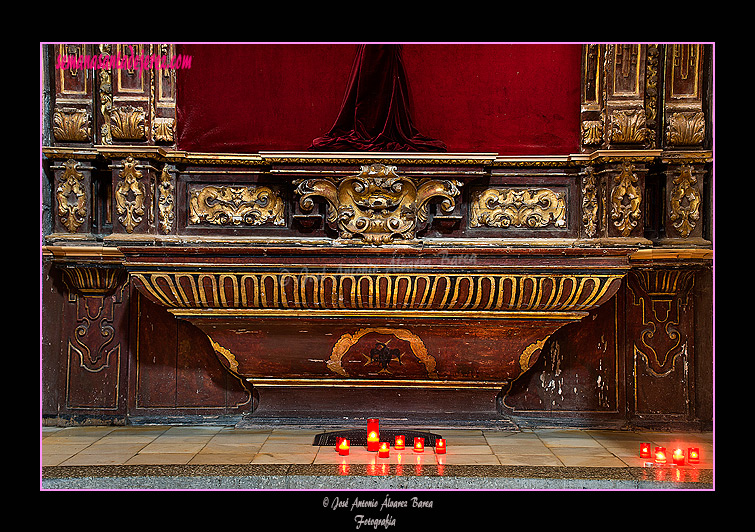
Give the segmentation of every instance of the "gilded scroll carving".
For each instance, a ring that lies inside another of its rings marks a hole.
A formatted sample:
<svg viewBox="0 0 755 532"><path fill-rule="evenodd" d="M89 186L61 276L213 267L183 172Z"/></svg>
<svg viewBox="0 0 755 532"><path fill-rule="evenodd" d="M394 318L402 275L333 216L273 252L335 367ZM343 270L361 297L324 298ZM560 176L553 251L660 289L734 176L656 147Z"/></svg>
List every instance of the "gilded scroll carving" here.
<svg viewBox="0 0 755 532"><path fill-rule="evenodd" d="M441 210L449 214L455 207L455 198L459 193L460 182L453 180L439 180L427 178L415 179L397 175L395 166L375 164L362 166L360 174L343 178L321 178L296 181L296 193L301 196L299 203L302 210L309 213L314 207L313 197L323 197L328 205L327 220L339 233L341 239L372 244L381 244L397 240L413 240L416 236L416 231L428 221L429 201L434 198L441 198Z"/></svg>
<svg viewBox="0 0 755 532"><path fill-rule="evenodd" d="M53 134L56 140L60 141L77 142L84 142L89 141L91 137L90 118L88 113L85 109L67 108L56 108L53 114Z"/></svg>
<svg viewBox="0 0 755 532"><path fill-rule="evenodd" d="M158 189L158 211L159 227L164 234L169 234L172 230L174 219L174 197L173 193L174 189L173 179L167 165L162 170L159 180Z"/></svg>
<svg viewBox="0 0 755 532"><path fill-rule="evenodd" d="M543 228L552 225L558 228L564 228L566 224L566 212L565 195L546 188L528 189L501 189L489 188L474 194L470 208L470 226Z"/></svg>
<svg viewBox="0 0 755 532"><path fill-rule="evenodd" d="M672 223L672 225L680 234L684 238L688 237L694 228L699 217L699 208L701 200L700 194L697 189L697 179L693 174L690 165L682 165L680 172L672 181L672 188L670 196L670 208L669 219Z"/></svg>
<svg viewBox="0 0 755 532"><path fill-rule="evenodd" d="M703 112L677 112L671 114L668 118L668 124L666 134L669 145L679 146L694 145L702 144L705 136L705 117Z"/></svg>
<svg viewBox="0 0 755 532"><path fill-rule="evenodd" d="M614 226L618 228L622 236L628 236L641 218L640 203L641 205L641 194L638 186L638 178L634 171L634 167L629 163L624 163L620 174L615 177L615 182L611 196L611 216Z"/></svg>
<svg viewBox="0 0 755 532"><path fill-rule="evenodd" d="M86 192L82 183L84 176L76 169L78 165L76 161L69 159L64 163L66 168L61 178L61 181L56 190L56 195L58 207L58 215L62 223L71 233L75 233L84 222L87 214L87 205Z"/></svg>
<svg viewBox="0 0 755 532"><path fill-rule="evenodd" d="M284 202L277 190L264 186L207 186L190 190L190 209L189 224L199 224L204 222L216 225L260 225L268 223L279 226L285 224L284 211Z"/></svg>
<svg viewBox="0 0 755 532"><path fill-rule="evenodd" d="M146 114L145 110L140 107L136 107L128 105L111 109L110 118L110 129L113 138L120 140L146 140L145 122Z"/></svg>
<svg viewBox="0 0 755 532"><path fill-rule="evenodd" d="M609 137L611 142L615 144L641 144L645 141L649 131L646 125L646 117L644 109L634 109L632 110L617 110L610 114L610 124Z"/></svg>
<svg viewBox="0 0 755 532"><path fill-rule="evenodd" d="M103 144L112 144L111 119L111 113L113 109L112 75L110 69L98 69L99 80L100 110L103 119L100 133L101 135L101 140ZM100 54L110 56L112 47L108 44L100 44L99 47Z"/></svg>
<svg viewBox="0 0 755 532"><path fill-rule="evenodd" d="M342 360L349 352L351 348L359 342L362 337L373 333L381 335L388 335L408 343L411 352L425 368L427 378L437 378L435 358L429 354L426 347L421 338L405 329L387 328L380 327L376 328L362 328L352 334L348 333L341 336L335 344L330 357L326 364L329 370L343 377L351 377L342 365ZM378 373L391 373L385 366ZM372 360L368 358L368 363Z"/></svg>
<svg viewBox="0 0 755 532"><path fill-rule="evenodd" d="M144 205L146 192L144 184L140 180L143 174L136 167L137 161L129 156L124 162L124 168L119 174L120 180L117 185L115 192L115 198L117 211L120 216L118 220L125 228L128 233L132 233L134 229L142 220L145 213Z"/></svg>
<svg viewBox="0 0 755 532"><path fill-rule="evenodd" d="M585 235L591 238L596 236L598 227L598 210L597 187L593 167L588 167L586 173L582 179L582 221Z"/></svg>

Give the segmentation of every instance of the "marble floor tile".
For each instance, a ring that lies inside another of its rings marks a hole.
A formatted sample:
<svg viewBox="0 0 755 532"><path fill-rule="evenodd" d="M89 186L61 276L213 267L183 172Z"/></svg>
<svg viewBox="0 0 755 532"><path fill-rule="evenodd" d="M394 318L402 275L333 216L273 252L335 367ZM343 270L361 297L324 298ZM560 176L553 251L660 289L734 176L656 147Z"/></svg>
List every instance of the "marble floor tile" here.
<svg viewBox="0 0 755 532"><path fill-rule="evenodd" d="M524 466L563 466L562 462L553 454L529 454L525 455L503 454L495 454L501 465Z"/></svg>
<svg viewBox="0 0 755 532"><path fill-rule="evenodd" d="M316 453L271 453L259 452L254 457L250 463L255 464L311 464L316 456Z"/></svg>
<svg viewBox="0 0 755 532"><path fill-rule="evenodd" d="M457 445L447 441L447 454L464 455L493 454L490 445L465 445L467 444ZM429 448L428 451L433 452L433 448Z"/></svg>
<svg viewBox="0 0 755 532"><path fill-rule="evenodd" d="M592 456L580 454L560 454L556 456L565 466L570 467L625 467L627 464L615 456L611 455L600 455Z"/></svg>
<svg viewBox="0 0 755 532"><path fill-rule="evenodd" d="M118 453L114 452L110 453L87 453L83 452L75 455L58 465L72 466L91 465L119 465L125 463L134 456L134 453L128 452L124 452Z"/></svg>
<svg viewBox="0 0 755 532"><path fill-rule="evenodd" d="M451 454L440 455L436 455L436 460L438 464L445 465L500 465L499 458L493 454L459 454L449 453Z"/></svg>
<svg viewBox="0 0 755 532"><path fill-rule="evenodd" d="M155 453L137 454L127 460L124 464L129 465L157 465L180 464L188 464L195 455L194 453L166 452L168 453Z"/></svg>
<svg viewBox="0 0 755 532"><path fill-rule="evenodd" d="M237 452L233 453L229 452L218 453L208 452L201 452L194 455L188 463L191 464L250 464L256 453L252 452L248 453L244 452Z"/></svg>
<svg viewBox="0 0 755 532"><path fill-rule="evenodd" d="M148 455L149 454L163 454L188 453L195 454L202 450L207 443L204 442L185 441L178 439L173 442L167 442L163 441L159 442L157 440L145 446L140 450L140 454Z"/></svg>

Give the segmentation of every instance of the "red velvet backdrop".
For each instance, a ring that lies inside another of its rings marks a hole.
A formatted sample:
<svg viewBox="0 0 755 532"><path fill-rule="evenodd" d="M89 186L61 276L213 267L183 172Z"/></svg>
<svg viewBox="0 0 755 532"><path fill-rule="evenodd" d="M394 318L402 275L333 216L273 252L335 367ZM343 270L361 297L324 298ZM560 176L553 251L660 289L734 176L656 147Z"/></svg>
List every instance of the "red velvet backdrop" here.
<svg viewBox="0 0 755 532"><path fill-rule="evenodd" d="M491 152L506 155L568 154L579 152L580 71L581 44L404 44L403 58L410 91L414 124L420 133L444 142L449 152ZM356 44L179 44L178 53L192 56L191 68L178 71L178 149L192 151L236 153L252 153L260 151L303 151L333 126L345 93L356 49Z"/></svg>

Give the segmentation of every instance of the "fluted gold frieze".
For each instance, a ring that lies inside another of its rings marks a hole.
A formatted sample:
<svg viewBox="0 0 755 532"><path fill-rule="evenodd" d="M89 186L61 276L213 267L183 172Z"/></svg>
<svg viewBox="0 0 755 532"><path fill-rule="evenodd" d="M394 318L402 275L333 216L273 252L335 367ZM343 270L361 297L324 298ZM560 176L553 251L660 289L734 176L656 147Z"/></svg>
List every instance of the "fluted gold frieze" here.
<svg viewBox="0 0 755 532"><path fill-rule="evenodd" d="M160 304L174 309L304 309L363 310L380 309L486 311L585 311L595 307L614 294L623 274L479 274L379 273L351 274L335 272L291 271L247 272L215 271L150 271L141 269L130 273L144 293Z"/></svg>

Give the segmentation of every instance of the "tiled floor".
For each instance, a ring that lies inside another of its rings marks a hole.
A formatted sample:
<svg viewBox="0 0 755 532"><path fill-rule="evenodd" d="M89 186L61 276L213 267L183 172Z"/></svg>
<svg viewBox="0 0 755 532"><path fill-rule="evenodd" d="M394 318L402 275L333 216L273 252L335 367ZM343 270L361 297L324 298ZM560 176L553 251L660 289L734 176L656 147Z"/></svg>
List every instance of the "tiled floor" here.
<svg viewBox="0 0 755 532"><path fill-rule="evenodd" d="M639 458L639 443L646 442L669 449L699 447L701 459L698 465L683 465L681 469L713 469L713 438L711 432L699 433L639 432L600 430L526 429L519 431L504 431L456 428L432 430L446 439L448 450L446 455L438 455L429 447L421 455L410 449L401 452L391 448L390 458L378 458L376 453L352 446L349 457L339 456L332 446L322 447L312 445L315 437L323 429L301 428L239 429L231 426L130 426L126 427L46 427L42 429L41 466L87 466L195 464L199 465L220 464L396 464L581 467L600 468L628 468L649 467L648 459Z"/></svg>

